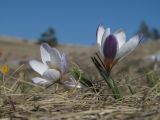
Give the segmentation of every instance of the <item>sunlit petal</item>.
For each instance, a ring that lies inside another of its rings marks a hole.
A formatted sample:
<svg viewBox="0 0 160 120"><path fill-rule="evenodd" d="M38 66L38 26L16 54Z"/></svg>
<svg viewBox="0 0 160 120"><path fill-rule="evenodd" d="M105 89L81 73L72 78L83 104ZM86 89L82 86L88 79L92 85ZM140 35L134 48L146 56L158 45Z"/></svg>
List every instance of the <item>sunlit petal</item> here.
<svg viewBox="0 0 160 120"><path fill-rule="evenodd" d="M43 43L40 47L41 57L43 63L46 64L47 61L51 61L51 60L49 52L50 47L47 43Z"/></svg>
<svg viewBox="0 0 160 120"><path fill-rule="evenodd" d="M160 62L160 54L155 54L148 56L144 57L144 60L149 60L155 62Z"/></svg>
<svg viewBox="0 0 160 120"><path fill-rule="evenodd" d="M118 42L118 44L119 50L122 46L126 41L126 37L125 32L121 29L117 30L114 34L114 35L116 38Z"/></svg>
<svg viewBox="0 0 160 120"><path fill-rule="evenodd" d="M82 88L82 85L77 81L73 78L71 76L70 80L66 81L63 82L63 83L66 87L75 88Z"/></svg>
<svg viewBox="0 0 160 120"><path fill-rule="evenodd" d="M44 75L43 74L48 68L48 66L36 60L31 60L30 59L29 64L33 70L40 74L40 75Z"/></svg>
<svg viewBox="0 0 160 120"><path fill-rule="evenodd" d="M129 54L137 47L140 42L140 40L141 40L139 35L135 35L137 36L132 37L128 42L121 47L116 56L116 59L119 58L121 59Z"/></svg>
<svg viewBox="0 0 160 120"><path fill-rule="evenodd" d="M106 28L106 29L102 37L101 46L101 50L100 51L103 57L104 57L103 51L104 45L105 42L107 38L110 34L110 28Z"/></svg>
<svg viewBox="0 0 160 120"><path fill-rule="evenodd" d="M102 37L105 31L105 29L103 25L99 25L99 26L96 33L97 41L99 49L101 49Z"/></svg>
<svg viewBox="0 0 160 120"><path fill-rule="evenodd" d="M60 79L60 72L54 69L49 69L47 70L46 70L42 76L43 77L52 82L54 82Z"/></svg>
<svg viewBox="0 0 160 120"><path fill-rule="evenodd" d="M45 53L47 54L45 55L44 56L44 61L46 61L49 66L53 68L61 70L61 55L59 51L55 48L50 47L47 43L43 43L42 47L43 46L42 52L43 50L44 55Z"/></svg>
<svg viewBox="0 0 160 120"><path fill-rule="evenodd" d="M43 86L47 86L51 84L51 82L45 79L38 77L34 77L36 78L32 78L32 82L35 84Z"/></svg>
<svg viewBox="0 0 160 120"><path fill-rule="evenodd" d="M66 56L63 52L62 57L61 61L62 59L61 63L62 61L61 66L62 67L61 70L63 74L67 72L68 70L68 63L66 57Z"/></svg>
<svg viewBox="0 0 160 120"><path fill-rule="evenodd" d="M51 66L50 67L60 70L61 70L61 57L58 50L54 48L52 48L50 52L51 58L50 64Z"/></svg>

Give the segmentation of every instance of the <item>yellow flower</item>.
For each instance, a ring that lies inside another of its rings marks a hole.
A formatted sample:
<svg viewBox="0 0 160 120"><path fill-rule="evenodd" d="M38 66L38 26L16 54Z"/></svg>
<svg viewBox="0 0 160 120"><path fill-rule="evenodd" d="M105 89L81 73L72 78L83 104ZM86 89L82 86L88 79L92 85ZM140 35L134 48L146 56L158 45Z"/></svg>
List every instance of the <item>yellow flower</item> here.
<svg viewBox="0 0 160 120"><path fill-rule="evenodd" d="M7 75L9 72L10 71L8 65L2 65L0 68L0 72L5 75Z"/></svg>

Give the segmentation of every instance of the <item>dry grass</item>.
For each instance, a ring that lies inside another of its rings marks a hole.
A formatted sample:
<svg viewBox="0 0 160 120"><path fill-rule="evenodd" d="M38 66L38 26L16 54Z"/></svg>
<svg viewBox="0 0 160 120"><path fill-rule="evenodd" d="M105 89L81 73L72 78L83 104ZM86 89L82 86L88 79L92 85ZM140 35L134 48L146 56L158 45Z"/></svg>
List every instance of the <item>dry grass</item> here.
<svg viewBox="0 0 160 120"><path fill-rule="evenodd" d="M71 69L76 63L94 82L99 82L94 86L100 88L100 92L96 93L93 92L89 89L66 89L61 86L56 84L47 89L44 89L31 83L30 78L36 74L28 67L27 60L34 58L39 58L40 60L39 46L33 43L19 42L6 42L3 40L0 45L1 59L1 64L5 63L9 64L12 68L10 75L6 76L4 79L0 80L0 118L3 120L71 120L108 120L112 119L117 120L149 120L151 119L156 120L160 120L160 104L160 85L159 76L160 70L153 71L153 67L151 62L142 60L142 57L153 53L158 52L160 42L152 43L145 44L140 47L133 53L122 61L116 65L112 72L114 78L118 84L124 97L121 101L114 99L108 90L104 82L96 70L89 57L94 54L97 50L95 46L90 47L62 45L58 46L59 50L66 52L69 57ZM146 76L151 74L155 73L153 79L157 79L156 83L153 87L149 87ZM134 92L133 96L130 92L128 86L129 84ZM14 64L16 60L18 63ZM147 73L145 72L147 69Z"/></svg>

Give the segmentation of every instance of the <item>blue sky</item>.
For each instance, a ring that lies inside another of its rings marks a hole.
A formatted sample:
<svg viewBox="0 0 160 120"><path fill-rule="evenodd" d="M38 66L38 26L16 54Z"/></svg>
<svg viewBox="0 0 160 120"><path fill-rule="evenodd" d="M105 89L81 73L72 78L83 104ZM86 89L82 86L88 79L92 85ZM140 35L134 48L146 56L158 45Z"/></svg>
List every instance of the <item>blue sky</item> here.
<svg viewBox="0 0 160 120"><path fill-rule="evenodd" d="M60 43L73 44L85 44L89 45L95 43L96 39L96 32L97 26L101 23L108 27L111 27L112 32L119 28L123 28L126 32L128 38L132 36L138 29L139 25L141 21L145 20L150 27L155 27L159 29L160 27L160 17L159 13L160 9L160 0L0 0L0 35L4 35L15 36L28 39L35 39L39 38L40 34L46 30L50 26L56 29L57 37Z"/></svg>

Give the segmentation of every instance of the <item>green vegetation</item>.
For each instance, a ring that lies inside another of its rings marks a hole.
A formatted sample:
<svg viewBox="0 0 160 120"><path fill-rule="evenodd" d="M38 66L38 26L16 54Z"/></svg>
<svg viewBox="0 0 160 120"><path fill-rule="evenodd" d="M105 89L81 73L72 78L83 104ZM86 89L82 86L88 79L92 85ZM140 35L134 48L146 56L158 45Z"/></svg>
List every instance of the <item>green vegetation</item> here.
<svg viewBox="0 0 160 120"><path fill-rule="evenodd" d="M113 79L112 78L110 74L110 71L108 71L100 58L98 54L95 55L97 56L91 57L91 58L95 66L99 72L100 74L106 82L109 88L112 92L113 96L115 99L120 99L118 100L122 99L122 97L119 90L117 85Z"/></svg>

